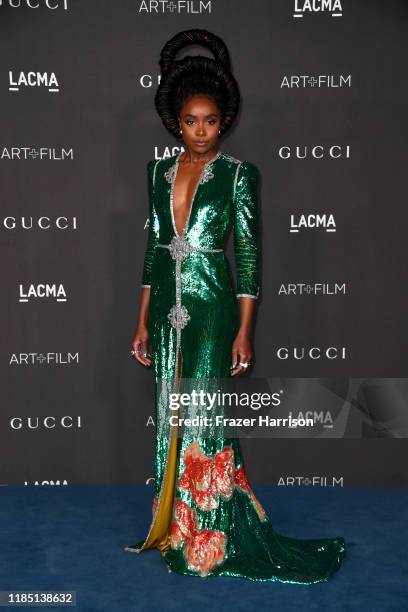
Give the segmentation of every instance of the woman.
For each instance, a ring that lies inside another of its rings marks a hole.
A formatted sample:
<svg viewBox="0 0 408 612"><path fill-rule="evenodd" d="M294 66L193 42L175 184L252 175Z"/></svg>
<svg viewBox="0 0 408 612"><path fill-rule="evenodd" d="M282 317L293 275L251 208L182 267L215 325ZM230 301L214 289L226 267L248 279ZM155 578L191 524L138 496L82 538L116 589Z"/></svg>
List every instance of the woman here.
<svg viewBox="0 0 408 612"><path fill-rule="evenodd" d="M132 352L140 363L155 368L156 436L155 494L152 508L153 518L146 539L124 550L139 553L150 548L159 549L169 571L201 577L232 576L262 581L276 581L308 584L327 580L338 569L345 552L344 538L299 540L277 534L248 482L238 439L224 436L221 429L188 428L180 435L177 424L170 423L170 393L210 388L212 384L246 372L252 360L251 334L254 311L259 292L258 171L253 163L238 160L217 148L219 136L230 130L238 111L240 99L237 83L231 73L228 50L222 40L208 31L195 29L179 33L165 45L161 53L161 80L155 100L157 110L166 128L183 142L186 150L168 159L148 161L150 224L143 269L140 311ZM216 58L188 56L176 61L177 54L184 46L198 43L208 48ZM233 229L237 284L236 290L224 250L228 234ZM188 406L187 413L193 414L192 406Z"/></svg>

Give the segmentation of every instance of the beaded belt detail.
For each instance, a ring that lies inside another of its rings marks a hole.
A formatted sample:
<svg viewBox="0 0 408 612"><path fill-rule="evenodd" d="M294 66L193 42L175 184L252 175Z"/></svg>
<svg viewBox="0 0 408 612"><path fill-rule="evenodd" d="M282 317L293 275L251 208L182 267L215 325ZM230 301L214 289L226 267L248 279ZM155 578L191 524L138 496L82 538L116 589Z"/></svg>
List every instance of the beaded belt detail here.
<svg viewBox="0 0 408 612"><path fill-rule="evenodd" d="M175 235L169 244L157 243L155 246L169 249L173 259L183 259L189 255L192 250L203 252L223 252L224 249L220 248L208 248L196 246L190 244L183 238Z"/></svg>
<svg viewBox="0 0 408 612"><path fill-rule="evenodd" d="M211 252L222 252L224 249L215 249L193 246L186 240L184 236L175 235L169 244L156 243L156 246L169 249L171 256L175 261L176 296L176 304L173 305L167 316L171 324L176 330L176 355L180 346L181 334L181 329L190 321L190 316L186 308L181 302L181 264L182 260L189 256L192 251Z"/></svg>

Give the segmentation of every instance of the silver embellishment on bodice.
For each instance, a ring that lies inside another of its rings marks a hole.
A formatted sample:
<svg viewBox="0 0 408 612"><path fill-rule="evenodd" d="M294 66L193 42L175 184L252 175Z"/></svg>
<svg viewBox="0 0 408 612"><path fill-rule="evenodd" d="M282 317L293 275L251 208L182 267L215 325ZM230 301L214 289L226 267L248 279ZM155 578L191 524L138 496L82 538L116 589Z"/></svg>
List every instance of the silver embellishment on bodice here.
<svg viewBox="0 0 408 612"><path fill-rule="evenodd" d="M190 319L190 316L185 306L181 304L176 304L171 307L170 311L167 315L172 325L177 330L184 328L187 323Z"/></svg>
<svg viewBox="0 0 408 612"><path fill-rule="evenodd" d="M170 166L166 172L164 172L164 176L167 181L167 182L172 183L173 180L175 176L177 166L175 161L175 163L171 166Z"/></svg>
<svg viewBox="0 0 408 612"><path fill-rule="evenodd" d="M241 160L238 159L230 155L223 152L222 151L221 156L225 159L229 161L232 161L236 163L241 163Z"/></svg>
<svg viewBox="0 0 408 612"><path fill-rule="evenodd" d="M177 333L177 348L180 344L180 332L190 319L190 316L185 306L181 302L181 264L182 260L189 256L192 249L185 236L173 236L173 237L169 245L169 249L171 256L175 261L176 298L176 304L172 306L167 316Z"/></svg>
<svg viewBox="0 0 408 612"><path fill-rule="evenodd" d="M171 324L176 330L176 356L180 347L181 339L181 330L188 322L191 318L186 307L181 302L181 264L184 259L189 256L193 248L185 237L186 230L188 226L191 212L199 184L203 184L214 178L212 166L213 163L221 154L220 150L215 157L204 165L201 171L200 177L196 185L194 193L191 201L185 226L180 236L175 225L173 206L173 195L174 185L177 173L179 161L182 151L177 155L175 161L164 173L164 177L167 182L171 184L170 197L170 210L174 232L175 233L169 245L157 245L160 246L168 246L171 256L175 261L176 303L171 308L167 316ZM203 249L203 251L221 251L222 249Z"/></svg>
<svg viewBox="0 0 408 612"><path fill-rule="evenodd" d="M171 241L169 247L170 252L173 259L177 260L178 259L182 260L190 254L191 250L191 246L184 237L174 236Z"/></svg>
<svg viewBox="0 0 408 612"><path fill-rule="evenodd" d="M214 178L214 174L210 165L206 165L203 169L201 176L198 182L199 184L203 184L207 182L211 179ZM164 176L167 182L171 184L174 180L177 167L177 161L172 166L171 165L165 173L164 171Z"/></svg>
<svg viewBox="0 0 408 612"><path fill-rule="evenodd" d="M214 176L212 169L213 168L209 165L207 165L204 169L201 176L200 180L200 184L206 183L209 180L215 177Z"/></svg>

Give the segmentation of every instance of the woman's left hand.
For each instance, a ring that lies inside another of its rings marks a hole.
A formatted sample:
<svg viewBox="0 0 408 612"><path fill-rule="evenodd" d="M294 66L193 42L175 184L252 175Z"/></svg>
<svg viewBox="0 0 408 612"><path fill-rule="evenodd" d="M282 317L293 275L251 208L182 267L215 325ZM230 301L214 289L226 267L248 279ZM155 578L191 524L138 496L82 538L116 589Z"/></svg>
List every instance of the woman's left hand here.
<svg viewBox="0 0 408 612"><path fill-rule="evenodd" d="M253 354L252 349L252 345L248 334L242 334L238 333L233 343L232 348L232 358L233 368L231 372L231 376L233 376L248 371L250 366ZM238 364L241 362L250 364L247 367Z"/></svg>

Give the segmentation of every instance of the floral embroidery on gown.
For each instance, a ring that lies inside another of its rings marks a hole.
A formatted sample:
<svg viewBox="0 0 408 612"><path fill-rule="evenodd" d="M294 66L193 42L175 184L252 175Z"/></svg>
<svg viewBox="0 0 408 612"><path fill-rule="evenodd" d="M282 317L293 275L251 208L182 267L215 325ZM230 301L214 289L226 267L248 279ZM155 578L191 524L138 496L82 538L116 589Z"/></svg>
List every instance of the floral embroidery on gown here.
<svg viewBox="0 0 408 612"><path fill-rule="evenodd" d="M152 520L146 538L124 549L135 553L157 547L170 571L200 577L232 576L261 581L274 581L309 584L328 580L340 566L345 553L344 538L296 539L276 533L268 516L249 484L238 439L224 436L219 429L212 435L203 435L199 428L190 428L181 435L169 423L169 394L201 387L202 382L231 378L232 344L239 326L239 296L259 297L258 168L218 150L217 155L204 165L192 198L185 227L181 235L176 228L173 206L174 185L181 153L164 160L150 160L147 165L149 204L149 228L143 268L142 286L150 288L149 335L155 381L156 450L155 471L155 492L152 505ZM233 235L236 274L236 285L224 250L231 231Z"/></svg>

